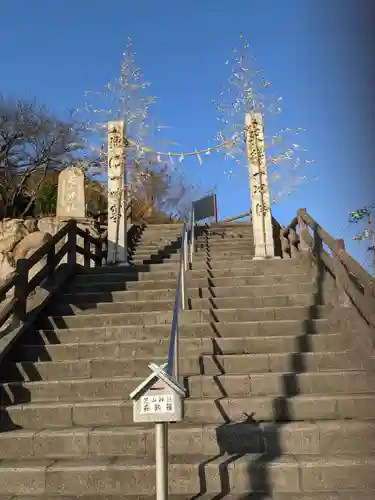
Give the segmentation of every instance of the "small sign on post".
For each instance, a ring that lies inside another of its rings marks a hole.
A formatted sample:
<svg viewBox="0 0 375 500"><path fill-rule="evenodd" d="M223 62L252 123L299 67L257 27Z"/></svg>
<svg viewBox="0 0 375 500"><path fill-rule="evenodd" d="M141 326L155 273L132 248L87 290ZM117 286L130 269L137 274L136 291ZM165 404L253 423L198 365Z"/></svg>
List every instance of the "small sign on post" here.
<svg viewBox="0 0 375 500"><path fill-rule="evenodd" d="M185 389L175 380L164 371L165 365L160 367L152 363L149 366L152 372L150 376L137 387L130 395L130 399L133 400L133 419L135 423L152 422L177 422L182 420L182 399L185 395Z"/></svg>
<svg viewBox="0 0 375 500"><path fill-rule="evenodd" d="M169 422L178 422L182 420L183 413L182 408L182 399L185 395L185 389L173 378L164 370L167 364L161 366L151 363L149 366L152 372L130 395L130 398L133 402L133 419L135 423L151 422L155 423L155 447L156 469L156 500L168 500L168 437L167 435Z"/></svg>

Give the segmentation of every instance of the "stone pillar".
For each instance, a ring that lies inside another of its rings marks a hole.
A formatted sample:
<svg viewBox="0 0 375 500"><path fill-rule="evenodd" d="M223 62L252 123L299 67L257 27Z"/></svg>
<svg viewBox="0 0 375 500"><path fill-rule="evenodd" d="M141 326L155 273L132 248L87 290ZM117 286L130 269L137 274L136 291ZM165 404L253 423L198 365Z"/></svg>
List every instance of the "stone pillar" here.
<svg viewBox="0 0 375 500"><path fill-rule="evenodd" d="M127 223L125 215L125 163L124 150L125 146L124 141L124 121L113 121L108 123L108 255L107 259L108 263L112 263L127 264L128 259L127 252Z"/></svg>
<svg viewBox="0 0 375 500"><path fill-rule="evenodd" d="M85 218L86 214L85 189L85 180L83 171L77 167L68 167L61 171L58 178L58 189L56 215L62 218L69 219L73 218L81 219Z"/></svg>
<svg viewBox="0 0 375 500"><path fill-rule="evenodd" d="M249 178L251 198L252 218L253 232L255 252L255 259L275 258L272 221L272 217L270 207L270 201L265 152L263 119L261 113L245 114L245 134L246 152L248 160Z"/></svg>

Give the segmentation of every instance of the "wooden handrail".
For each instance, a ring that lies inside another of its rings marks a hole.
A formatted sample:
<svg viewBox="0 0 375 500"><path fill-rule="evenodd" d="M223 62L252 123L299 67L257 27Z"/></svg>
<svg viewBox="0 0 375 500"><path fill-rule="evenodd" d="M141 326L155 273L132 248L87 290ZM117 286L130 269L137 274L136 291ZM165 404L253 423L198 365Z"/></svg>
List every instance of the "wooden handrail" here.
<svg viewBox="0 0 375 500"><path fill-rule="evenodd" d="M226 222L231 222L249 216L251 212L247 212L230 218L223 219L221 222L228 223Z"/></svg>
<svg viewBox="0 0 375 500"><path fill-rule="evenodd" d="M77 228L77 234L95 246L101 246L102 244L102 239L100 238L96 238L93 236L89 234L90 233L78 227Z"/></svg>
<svg viewBox="0 0 375 500"><path fill-rule="evenodd" d="M27 314L27 301L30 294L43 283L53 283L55 274L60 267L62 260L67 256L67 266L70 274L75 272L77 254L84 255L85 260L90 266L90 261L94 261L96 266L100 266L106 255L106 251L102 249L104 238L96 238L78 227L76 220L70 220L52 237L38 249L27 259L21 259L17 261L17 268L0 286L0 327L13 315L16 324L25 322ZM29 280L29 274L30 270L46 256L47 263ZM14 288L14 296L6 303L5 307L1 307L1 302L12 288ZM79 246L78 238L83 239L83 249ZM63 243L59 249L56 248L59 243ZM94 245L94 252L89 248Z"/></svg>
<svg viewBox="0 0 375 500"><path fill-rule="evenodd" d="M48 241L44 244L31 255L27 260L30 268L36 264L44 257L48 254L49 250L62 240L68 233L71 228L75 227L77 221L71 220L62 228Z"/></svg>
<svg viewBox="0 0 375 500"><path fill-rule="evenodd" d="M335 279L339 290L339 297L344 295L350 299L362 316L370 326L375 327L375 279L371 277L363 267L345 251L343 240L337 240L325 230L307 213L305 209L299 209L298 214L287 227L287 229L295 230L296 226L299 225L299 233L300 249L305 248L324 265ZM322 248L322 242L326 244L332 255ZM312 230L313 234L310 234L308 227Z"/></svg>

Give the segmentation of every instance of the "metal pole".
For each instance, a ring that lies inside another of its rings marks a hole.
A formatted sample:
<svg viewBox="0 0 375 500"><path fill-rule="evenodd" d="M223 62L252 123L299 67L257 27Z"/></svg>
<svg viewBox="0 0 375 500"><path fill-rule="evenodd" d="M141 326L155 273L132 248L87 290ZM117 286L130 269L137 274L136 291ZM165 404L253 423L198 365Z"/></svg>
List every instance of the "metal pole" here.
<svg viewBox="0 0 375 500"><path fill-rule="evenodd" d="M191 229L191 233L190 252L190 263L192 264L193 259L194 247L195 243L194 241L195 223L194 208L192 208L192 215L191 220L192 218Z"/></svg>
<svg viewBox="0 0 375 500"><path fill-rule="evenodd" d="M188 233L186 229L184 236L184 270L187 271L188 269Z"/></svg>
<svg viewBox="0 0 375 500"><path fill-rule="evenodd" d="M167 424L163 423L155 423L155 447L156 469L156 500L168 500L168 462L166 445L167 443L167 439L166 435L167 431Z"/></svg>

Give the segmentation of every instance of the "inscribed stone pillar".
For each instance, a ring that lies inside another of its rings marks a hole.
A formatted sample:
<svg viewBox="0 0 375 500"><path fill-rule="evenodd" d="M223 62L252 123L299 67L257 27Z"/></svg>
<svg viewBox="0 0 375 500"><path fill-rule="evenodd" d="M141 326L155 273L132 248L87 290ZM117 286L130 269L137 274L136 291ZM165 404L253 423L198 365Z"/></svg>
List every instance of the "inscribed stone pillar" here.
<svg viewBox="0 0 375 500"><path fill-rule="evenodd" d="M108 258L108 262L117 263L127 263L127 223L125 215L125 179L124 156L124 121L114 121L108 123Z"/></svg>
<svg viewBox="0 0 375 500"><path fill-rule="evenodd" d="M86 205L85 200L85 180L83 171L77 167L69 167L60 172L58 179L58 190L56 215L59 217L68 219L73 218L83 218L86 216L85 209Z"/></svg>
<svg viewBox="0 0 375 500"><path fill-rule="evenodd" d="M261 113L245 114L245 133L246 151L248 159L249 178L251 198L252 219L255 253L254 259L272 258L275 256L273 235L272 218L270 206L270 201L264 141L264 134L263 119Z"/></svg>

